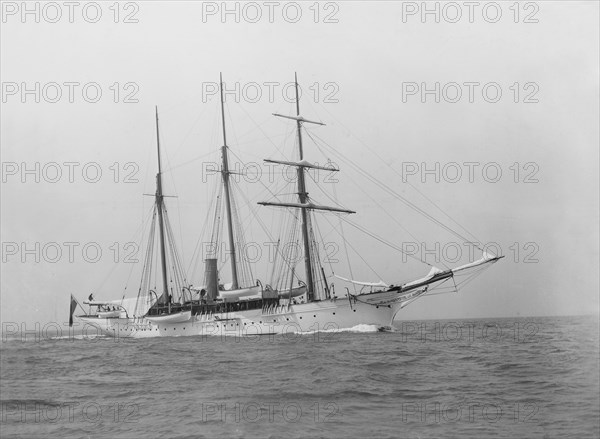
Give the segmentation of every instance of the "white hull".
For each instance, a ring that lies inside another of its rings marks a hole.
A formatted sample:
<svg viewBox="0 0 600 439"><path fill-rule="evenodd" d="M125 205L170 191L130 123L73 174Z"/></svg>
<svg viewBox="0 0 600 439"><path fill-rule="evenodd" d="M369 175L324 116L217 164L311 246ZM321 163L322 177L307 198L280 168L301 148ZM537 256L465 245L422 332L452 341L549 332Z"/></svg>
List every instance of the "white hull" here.
<svg viewBox="0 0 600 439"><path fill-rule="evenodd" d="M374 325L381 329L391 326L395 314L400 308L399 303L382 306L375 306L342 298L335 301L325 301L277 307L266 310L258 309L210 314L196 315L184 322L169 322L151 321L145 318L133 319L134 318L105 319L94 317L78 317L85 324L94 326L104 335L115 337L138 338L166 336L234 336L238 337L275 334L300 333L322 331L332 331L352 328L358 325Z"/></svg>

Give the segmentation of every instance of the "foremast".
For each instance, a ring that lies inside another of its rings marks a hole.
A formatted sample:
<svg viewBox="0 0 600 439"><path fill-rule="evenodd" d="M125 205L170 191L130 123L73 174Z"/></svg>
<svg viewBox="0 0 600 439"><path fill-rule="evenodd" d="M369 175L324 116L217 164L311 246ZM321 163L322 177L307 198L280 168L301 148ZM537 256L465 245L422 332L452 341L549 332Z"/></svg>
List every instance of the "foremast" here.
<svg viewBox="0 0 600 439"><path fill-rule="evenodd" d="M312 263L308 221L308 209L305 207L301 207L302 230L304 251L306 281L308 292L308 301L314 301L314 296L315 288L312 270ZM298 140L299 161L304 159L302 139L302 123L300 119L300 105L297 76L297 72L295 75L296 116L297 116L296 124ZM298 182L298 194L300 204L305 205L308 199L308 194L306 190L304 166L297 166Z"/></svg>
<svg viewBox="0 0 600 439"><path fill-rule="evenodd" d="M307 291L307 298L309 302L314 301L316 292L315 277L313 270L313 257L311 247L310 220L310 210L315 210L330 211L344 213L356 213L353 211L336 207L322 206L314 204L310 199L306 188L305 171L307 168L312 169L321 169L331 171L339 171L332 167L324 167L312 164L304 159L304 155L302 137L302 127L303 123L310 123L320 125L324 123L308 120L302 117L300 113L300 106L299 87L296 72L294 78L296 105L296 116L288 116L274 113L275 116L291 119L296 121L296 126L298 142L299 162L269 160L265 160L266 162L282 164L297 167L298 182L297 191L299 203L259 202L259 205L298 208L301 212L301 226L304 250L305 272Z"/></svg>
<svg viewBox="0 0 600 439"><path fill-rule="evenodd" d="M164 304L169 302L169 297L167 273L166 251L165 244L164 221L163 215L164 203L164 197L162 187L162 172L160 146L159 123L158 110L155 106L156 122L157 152L158 158L158 172L156 178L156 186L155 202L158 214L159 224L160 253L161 257L161 266L163 286L163 293L160 298L159 301Z"/></svg>

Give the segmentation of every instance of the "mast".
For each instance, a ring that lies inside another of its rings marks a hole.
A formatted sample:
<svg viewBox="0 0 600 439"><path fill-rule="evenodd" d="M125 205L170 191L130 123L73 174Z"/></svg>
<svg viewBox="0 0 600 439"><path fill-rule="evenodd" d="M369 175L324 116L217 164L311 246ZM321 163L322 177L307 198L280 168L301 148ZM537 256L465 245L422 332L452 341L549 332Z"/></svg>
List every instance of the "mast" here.
<svg viewBox="0 0 600 439"><path fill-rule="evenodd" d="M305 258L305 269L308 291L308 301L313 301L315 292L312 268L311 253L308 226L308 209L305 207L301 207L302 230ZM304 160L303 151L302 135L301 131L302 123L300 117L299 95L298 86L297 75L295 72L295 87L296 103L297 117L296 121L298 138L299 156L300 161ZM299 202L303 205L307 204L308 194L306 191L304 167L298 165L298 188Z"/></svg>
<svg viewBox="0 0 600 439"><path fill-rule="evenodd" d="M237 269L235 245L234 239L231 206L231 202L229 182L228 153L226 139L223 88L222 74L220 72L220 91L221 105L222 127L223 138L222 155L222 176L224 185L226 209L229 243L231 253L232 290L239 289Z"/></svg>
<svg viewBox="0 0 600 439"><path fill-rule="evenodd" d="M164 226L163 211L164 198L162 190L162 174L160 148L159 125L158 112L157 107L155 107L156 115L156 130L157 142L158 164L157 185L155 198L155 202L157 207L159 220L160 248L161 256L161 264L163 284L163 294L160 300L163 303L167 303L169 295L168 288L166 259Z"/></svg>
<svg viewBox="0 0 600 439"><path fill-rule="evenodd" d="M317 273L316 268L314 274L312 269L312 255L310 243L311 241L309 233L309 212L313 210L326 211L351 214L356 212L339 207L333 206L327 206L314 204L310 199L306 190L305 173L305 168L314 169L320 169L335 172L339 170L333 166L321 166L309 162L304 159L302 136L301 130L303 123L309 123L319 125L324 125L323 123L303 118L300 114L299 98L299 88L297 78L296 72L295 75L296 116L289 116L277 113L273 113L274 116L295 120L296 124L298 139L299 157L299 161L286 161L265 159L265 162L281 164L297 167L298 183L298 193L299 203L287 202L258 202L259 205L301 209L303 244L304 248L305 270L308 301L314 301L316 291L314 277ZM327 286L326 285L325 289L328 296Z"/></svg>

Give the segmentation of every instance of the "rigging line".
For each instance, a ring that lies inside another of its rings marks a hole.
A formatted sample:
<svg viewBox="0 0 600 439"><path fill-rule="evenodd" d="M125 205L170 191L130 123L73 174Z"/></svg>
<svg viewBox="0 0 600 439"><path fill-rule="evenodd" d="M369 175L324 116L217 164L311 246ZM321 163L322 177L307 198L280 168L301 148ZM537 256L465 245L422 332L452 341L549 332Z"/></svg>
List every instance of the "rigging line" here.
<svg viewBox="0 0 600 439"><path fill-rule="evenodd" d="M217 190L219 186L218 182L216 180L213 185L213 196L209 198L210 202L208 207L200 234L196 244L192 258L188 267L188 272L192 270L192 278L195 278L197 268L199 264L203 257L202 253L202 245L203 241L206 237L209 221L211 215L215 206L217 198Z"/></svg>
<svg viewBox="0 0 600 439"><path fill-rule="evenodd" d="M489 265L484 265L479 267L475 267L475 268L472 272L463 274L459 274L455 275L457 277L466 276L464 280L458 282L458 286L461 286L468 283L472 281L474 277L478 276L491 267L491 265L487 264Z"/></svg>
<svg viewBox="0 0 600 439"><path fill-rule="evenodd" d="M420 240L401 224L396 218L396 217L386 210L376 199L371 197L371 201L372 201L393 221L404 231L412 238L417 242L420 242ZM354 179L350 179L351 183L355 186L364 194L369 196L362 186L355 181ZM333 200L329 195L329 194L322 189L319 185L317 185L323 194L324 193L329 199ZM315 143L320 152L325 155L318 143ZM307 135L312 138L308 131L306 131ZM333 185L334 191L336 190L336 185ZM336 195L337 198L337 192Z"/></svg>
<svg viewBox="0 0 600 439"><path fill-rule="evenodd" d="M139 240L138 249L141 248L142 244L143 237L145 236L146 226L151 223L151 220L153 208L150 208L146 215L146 219L143 224L143 228L141 232ZM125 284L125 289L126 289L128 285L132 275L135 264L132 264L127 280ZM137 256L137 251L136 254Z"/></svg>
<svg viewBox="0 0 600 439"><path fill-rule="evenodd" d="M259 178L258 182L275 198L278 199L278 195L272 192L270 188L263 183ZM259 219L259 224L271 239L273 239L270 235L267 228L266 227L259 218L257 214L255 214L256 218ZM232 155L238 159L239 161L239 158L235 152L231 151ZM287 261L284 262L291 268L291 264ZM292 212L292 216L296 217L296 212ZM245 196L245 193L244 195L242 191L242 195ZM254 212L252 209L250 210ZM288 211L291 209L287 209ZM281 259L285 259L285 257Z"/></svg>
<svg viewBox="0 0 600 439"><path fill-rule="evenodd" d="M354 279L352 267L349 256L348 247L345 237L344 229L343 224L340 218L338 218L338 222L341 233L343 243L348 267L351 278ZM337 200L337 190L336 185L333 185L334 196ZM355 294L357 293L357 285L353 283L352 284Z"/></svg>
<svg viewBox="0 0 600 439"><path fill-rule="evenodd" d="M457 288L463 288L467 285L473 281L483 273L483 269L481 272L477 272L472 275L467 279L458 284Z"/></svg>
<svg viewBox="0 0 600 439"><path fill-rule="evenodd" d="M461 288L462 288L479 276L486 270L490 267L490 265L486 266L477 267L475 271L468 274L466 279L460 282L454 282L454 287L443 286L443 283L447 282L450 278L445 279L442 283L435 285L430 291L446 288L449 290L447 291L441 291L436 294L446 294L456 292ZM452 276L452 280L453 278L461 276L461 274L457 274L459 275ZM427 293L425 296L431 294ZM434 293L430 295L435 295Z"/></svg>
<svg viewBox="0 0 600 439"><path fill-rule="evenodd" d="M181 242L183 242L183 237L181 221L181 211L178 199L176 197L177 201L176 206L179 225L179 229ZM168 165L170 166L171 161L168 153L167 152L167 148L162 148L162 154L163 158L165 158ZM173 190L175 195L178 194L173 173L169 173L170 178ZM161 144L166 144L162 130L160 134L161 140ZM166 215L166 206L163 202L163 210ZM182 251L183 253L183 248Z"/></svg>
<svg viewBox="0 0 600 439"><path fill-rule="evenodd" d="M264 188L262 192L261 192L255 197L253 198L256 199L261 198L263 193L267 190L272 196L276 197L276 196L270 188L262 182L262 179L257 179L257 183L258 181L263 187ZM230 151L233 156L241 162L243 162L243 161L234 151ZM245 195L242 191L238 191L241 193L245 196ZM234 183L237 184L237 183L234 178ZM294 194L296 193L298 192L294 192ZM245 198L248 199L248 197Z"/></svg>
<svg viewBox="0 0 600 439"><path fill-rule="evenodd" d="M284 222L280 223L280 230L279 235L281 236L287 228L287 239L283 242L288 243L297 243L297 236L299 229L299 217L297 212L293 211L284 216ZM280 262L277 271L277 278L275 284L279 286L281 277L284 272L293 271L293 267L296 267L298 261L293 260L289 254L284 254L286 243L283 247L283 250L279 244L276 249L277 253L280 257ZM299 275L295 274L295 278L299 279ZM269 235L268 230L264 231ZM287 280L287 273L285 277ZM287 267L288 270L284 269Z"/></svg>
<svg viewBox="0 0 600 439"><path fill-rule="evenodd" d="M272 140L262 128L252 117L245 109L243 105L240 106L240 107L248 117L255 125L263 135L279 152L283 154L283 153L279 147Z"/></svg>
<svg viewBox="0 0 600 439"><path fill-rule="evenodd" d="M434 290L441 287L451 279L449 278L445 278L447 279L444 279L440 282L434 285L433 286L430 290ZM444 287L447 288L449 287Z"/></svg>
<svg viewBox="0 0 600 439"><path fill-rule="evenodd" d="M331 152L342 160L346 162L359 173L378 186L418 213L429 219L436 224L463 240L468 242L468 240L449 227L442 223L431 215L394 191L390 186L378 180L365 171L356 163L341 154L317 136L309 135L314 142L316 136L323 144L323 146L327 147Z"/></svg>
<svg viewBox="0 0 600 439"><path fill-rule="evenodd" d="M288 251L284 254L283 252L287 245L294 243L297 246L293 248L296 249L298 245L298 241L297 237L300 229L299 222L300 221L298 213L295 210L283 216L284 220L280 225L279 236L283 235L287 230L287 237L284 242L284 248L279 250L279 254L281 255L281 261L278 268L277 279L277 284L280 285L282 275L284 276L283 289L287 288L287 283L284 279L288 279L288 273L293 272L298 262L295 254L291 255ZM299 279L298 274L294 275ZM289 246L288 250L292 250Z"/></svg>
<svg viewBox="0 0 600 439"><path fill-rule="evenodd" d="M369 231L365 228L340 215L339 217L344 221L359 230L375 239L388 246L408 256L429 266L433 267L432 265L425 261L411 254L404 251L396 245L392 243L387 241L375 234Z"/></svg>
<svg viewBox="0 0 600 439"><path fill-rule="evenodd" d="M276 199L278 201L280 201L278 197L281 195L276 194L266 185L262 182L262 179L258 179L260 180L257 180L264 188L266 190L270 193L272 197ZM237 158L239 159L239 157L234 153L236 152L232 152L232 155ZM296 193L298 192L293 192Z"/></svg>
<svg viewBox="0 0 600 439"><path fill-rule="evenodd" d="M140 243L144 236L145 228L148 222L152 208L145 214L147 215L142 217L142 222L138 226L137 230L132 234L131 240L136 242L139 240L134 237L139 236ZM118 266L118 264L114 264L102 281L96 289L99 290L105 285L108 280L112 275ZM125 285L125 290L127 287L127 283L131 277L131 273L135 265L133 263L128 278L128 280Z"/></svg>
<svg viewBox="0 0 600 439"><path fill-rule="evenodd" d="M379 279L383 279L383 277L369 264L358 250L349 242L344 240L344 243L348 245L364 263ZM325 220L333 227L326 215L324 215ZM338 215L338 217L341 222L341 215ZM354 283L354 289L356 292L356 286ZM334 229L339 235L339 232L334 228ZM353 276L352 272L351 270L351 275L353 279ZM349 255L348 258L349 260Z"/></svg>
<svg viewBox="0 0 600 439"><path fill-rule="evenodd" d="M180 272L176 274L182 275L183 282L186 280L185 274L182 269L183 265L181 256L179 254L174 237L173 229L168 215L165 208L165 214L167 230L167 235L169 239L169 246L172 253L172 258L174 267Z"/></svg>
<svg viewBox="0 0 600 439"><path fill-rule="evenodd" d="M326 245L322 232L321 234L321 230L317 221L314 221L314 228L316 229L316 233L317 235L320 239L322 244L323 244L323 249L325 254L326 264L327 262L332 273L334 272L333 268L332 261L329 254L328 254ZM315 242L315 246L317 246L316 240ZM340 261L335 261L338 262ZM319 271L321 270L316 270Z"/></svg>
<svg viewBox="0 0 600 439"><path fill-rule="evenodd" d="M174 235L167 211L166 204L162 204L163 208L164 215L167 221L167 235L171 234L170 235L170 239L173 241L169 245L175 245L175 239ZM181 222L181 216L179 207L179 203L177 203L177 210L178 216L177 214L179 224L180 240L181 243L184 243L183 238ZM177 257L179 258L179 256L177 253ZM183 248L182 251L183 253Z"/></svg>
<svg viewBox="0 0 600 439"><path fill-rule="evenodd" d="M181 220L181 208L178 198L176 204L177 208L179 228L180 241L181 245L181 255L182 261L185 260L185 248L183 244L184 243L183 236L183 230Z"/></svg>
<svg viewBox="0 0 600 439"><path fill-rule="evenodd" d="M192 132L204 114L204 113L208 111L208 107L204 106L203 110L197 115L197 117L184 137L177 147L177 148L174 152L173 157L177 156L181 150L189 136L190 136Z"/></svg>
<svg viewBox="0 0 600 439"><path fill-rule="evenodd" d="M315 134L315 137L322 141L324 146L328 148L331 152L342 160L346 162L357 171L373 183L386 191L417 212L444 228L451 233L466 241L469 241L447 226L420 208L397 193L389 186L367 173L356 163L341 154L317 136ZM313 141L315 141L314 137L307 133Z"/></svg>
<svg viewBox="0 0 600 439"><path fill-rule="evenodd" d="M360 166L338 152L321 139L318 139L325 143L324 145L329 149L342 160L346 162L362 175L397 199L404 204L431 221L465 242L468 242L473 244L478 248L483 251L481 247L477 245L479 243L472 243L471 241L450 227L443 223L396 192L391 187L372 176L361 169Z"/></svg>
<svg viewBox="0 0 600 439"><path fill-rule="evenodd" d="M274 239L270 232L260 217L257 212L258 208L253 208L251 204L248 202L249 209L256 219L258 223L267 236L271 241L272 242L274 242ZM286 218L293 217L297 219L298 218L296 213L294 211L293 215L286 215ZM243 197L247 199L245 193L244 195L241 191L242 197ZM288 240L287 242L293 242L292 240ZM299 279L298 275L294 276ZM286 259L284 255L282 259ZM288 265L289 267L289 262ZM291 270L291 265L290 268Z"/></svg>
<svg viewBox="0 0 600 439"><path fill-rule="evenodd" d="M210 155L213 155L215 151L209 151L209 152L188 160L188 161L183 162L166 169L167 170L163 170L163 174L172 172L173 171L179 168L202 159Z"/></svg>
<svg viewBox="0 0 600 439"><path fill-rule="evenodd" d="M271 275L265 279L268 279L268 282L273 283L275 273L275 269L279 262L277 258L279 246L280 245L280 241L279 238L276 244L276 250L272 264L272 266Z"/></svg>
<svg viewBox="0 0 600 439"><path fill-rule="evenodd" d="M139 304L140 298L145 296L150 282L151 271L154 248L154 243L156 219L156 205L153 205L152 212L151 226L150 227L147 243L142 270L142 274L140 280L140 285L136 302L136 309Z"/></svg>
<svg viewBox="0 0 600 439"><path fill-rule="evenodd" d="M432 200L420 191L413 185L409 182L404 180L404 176L391 166L389 162L384 160L376 151L372 149L364 142L350 131L343 123L336 119L334 115L329 112L325 107L323 107L328 114L338 123L350 133L364 146L370 151L382 162L388 167L397 175L401 177L403 182L405 182L424 198L437 208L441 212L475 240L477 242L481 242L476 236L459 223Z"/></svg>
<svg viewBox="0 0 600 439"><path fill-rule="evenodd" d="M375 202L375 204L376 204L395 222L414 239L418 241L414 235L413 235L407 230L388 212L374 199L371 200ZM336 200L335 200L317 184L316 183L316 187L318 187L325 196L335 203L339 205ZM361 189L366 194L362 188L357 184L353 180L353 183ZM444 265L447 269L448 267L443 263L442 261L442 265ZM421 262L425 262L425 261L421 259L420 258ZM311 175L311 179L316 182L312 177ZM334 186L334 191L335 189L335 184Z"/></svg>
<svg viewBox="0 0 600 439"><path fill-rule="evenodd" d="M251 267L247 257L247 242L244 229L241 223L239 215L239 209L237 203L236 197L232 197L232 207L234 220L235 232L239 256L238 265L246 283L247 284L252 281L253 275ZM235 183L231 186L237 187Z"/></svg>
<svg viewBox="0 0 600 439"><path fill-rule="evenodd" d="M243 194L243 190L239 189L234 179L233 178L231 187L236 189L232 190L231 198L230 202L233 208L235 220L234 222L235 232L239 240L245 245L246 243L245 238L245 234L240 222L240 217L234 192L239 192ZM239 260L236 265L239 267L243 277L246 276L246 282L248 282L248 276L253 277L250 265L243 260ZM231 130L235 139L234 145L239 145L239 141L236 130ZM233 126L233 118L232 118L229 106L227 106L227 112L231 122L229 126ZM231 148L227 147L228 151L242 163L245 163L234 153L232 153ZM242 258L241 250L238 247L238 252Z"/></svg>
<svg viewBox="0 0 600 439"><path fill-rule="evenodd" d="M337 204L337 202L327 193L321 189L319 185L316 185L317 188L318 186L322 193L332 201ZM417 259L424 263L426 263L427 265L431 265L419 258ZM413 237L415 240L414 236L407 231L407 233ZM385 213L389 215L389 213L383 209ZM406 229L400 225L401 228L406 231ZM442 265L444 265L447 269L448 267L443 263L442 261ZM377 204L380 205L374 199L373 201ZM312 177L311 175L311 179L316 182ZM395 220L393 221L396 221L395 218L391 217ZM341 216L339 216L340 218L341 221ZM334 185L334 189L335 191L335 187ZM344 242L346 242L345 239ZM402 253L404 253L403 250ZM343 236L342 238L344 239ZM310 177L310 174L309 175Z"/></svg>
<svg viewBox="0 0 600 439"><path fill-rule="evenodd" d="M307 173L304 174L309 176L309 177L315 184L314 186L319 189L320 192L322 193L339 208L344 208L346 207L341 205L337 202L338 201L334 199L326 192L325 192L311 174L307 172ZM313 197L309 197L311 201L316 201Z"/></svg>
<svg viewBox="0 0 600 439"><path fill-rule="evenodd" d="M258 211L259 207L253 204L244 193L240 191L244 202L245 202L248 209L249 213L248 217L252 216L256 222L258 222L262 229L270 240L274 243L274 239L273 237L264 223L257 211ZM242 228L242 231L249 227L249 221L247 221L247 226L244 228ZM237 185L237 183L234 184Z"/></svg>
<svg viewBox="0 0 600 439"><path fill-rule="evenodd" d="M264 223L260 217L257 212L258 208L256 208L243 192L240 192L242 196L242 197L246 203L246 206L250 212L261 226L267 235L269 239L273 240L272 236L264 224Z"/></svg>
<svg viewBox="0 0 600 439"><path fill-rule="evenodd" d="M238 146L242 146L263 145L262 138L260 139L254 139L246 141L237 142L232 145ZM289 137L288 131L277 134L272 134L269 136L273 139L279 139L283 138L284 140ZM243 153L248 155L254 157L260 158L261 160L265 157L262 155L258 155L248 151L249 150L244 150Z"/></svg>
<svg viewBox="0 0 600 439"><path fill-rule="evenodd" d="M264 136L265 134L263 130L262 131L262 126L266 124L268 122L273 119L273 117L270 113L261 123L257 123L252 117L243 107L243 105L239 105L238 108L242 108L242 109L250 120L256 125L239 136L241 137L239 138L244 138L248 136L258 130L260 130L261 131ZM251 143L257 141L255 140L251 141L245 142L243 143Z"/></svg>

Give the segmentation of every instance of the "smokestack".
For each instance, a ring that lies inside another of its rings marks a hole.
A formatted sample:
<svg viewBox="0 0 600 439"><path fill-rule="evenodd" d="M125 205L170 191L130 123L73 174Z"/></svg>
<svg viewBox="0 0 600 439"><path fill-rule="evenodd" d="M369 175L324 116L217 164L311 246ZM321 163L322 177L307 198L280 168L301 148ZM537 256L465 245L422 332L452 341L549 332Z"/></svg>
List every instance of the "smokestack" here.
<svg viewBox="0 0 600 439"><path fill-rule="evenodd" d="M206 283L205 281L207 291L206 296L208 302L214 301L218 295L218 280L217 263L217 259L205 259L205 275Z"/></svg>

